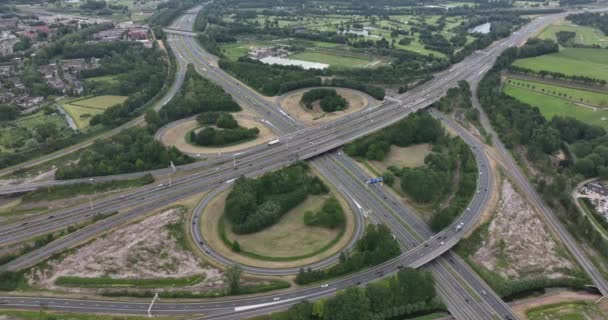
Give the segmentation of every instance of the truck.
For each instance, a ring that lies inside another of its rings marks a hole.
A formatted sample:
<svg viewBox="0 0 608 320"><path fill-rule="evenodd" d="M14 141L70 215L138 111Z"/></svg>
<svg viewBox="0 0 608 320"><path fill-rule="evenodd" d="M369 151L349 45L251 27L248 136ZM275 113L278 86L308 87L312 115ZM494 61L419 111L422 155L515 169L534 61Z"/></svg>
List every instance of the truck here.
<svg viewBox="0 0 608 320"><path fill-rule="evenodd" d="M276 140L272 140L268 142L268 146L270 146L280 143L280 139L274 139Z"/></svg>

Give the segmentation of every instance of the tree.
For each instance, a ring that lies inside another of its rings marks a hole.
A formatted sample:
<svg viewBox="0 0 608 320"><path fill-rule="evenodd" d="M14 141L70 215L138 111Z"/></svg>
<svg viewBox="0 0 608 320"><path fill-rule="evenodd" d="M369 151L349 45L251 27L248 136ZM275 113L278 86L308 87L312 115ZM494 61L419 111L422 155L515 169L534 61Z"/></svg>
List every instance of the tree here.
<svg viewBox="0 0 608 320"><path fill-rule="evenodd" d="M228 293L232 295L238 294L240 291L240 279L242 271L241 267L237 264L234 264L230 266L225 270L225 276L227 280L228 284Z"/></svg>
<svg viewBox="0 0 608 320"><path fill-rule="evenodd" d="M334 298L327 301L325 305L323 320L366 320L370 319L369 301L366 296L365 291L357 287L351 287L342 292L338 293Z"/></svg>
<svg viewBox="0 0 608 320"><path fill-rule="evenodd" d="M237 253L241 251L241 248L239 242L235 240L235 241L232 242L232 251L237 252Z"/></svg>
<svg viewBox="0 0 608 320"><path fill-rule="evenodd" d="M4 104L0 104L0 122L3 121L8 121L16 119L19 113L17 107L16 107L12 105Z"/></svg>

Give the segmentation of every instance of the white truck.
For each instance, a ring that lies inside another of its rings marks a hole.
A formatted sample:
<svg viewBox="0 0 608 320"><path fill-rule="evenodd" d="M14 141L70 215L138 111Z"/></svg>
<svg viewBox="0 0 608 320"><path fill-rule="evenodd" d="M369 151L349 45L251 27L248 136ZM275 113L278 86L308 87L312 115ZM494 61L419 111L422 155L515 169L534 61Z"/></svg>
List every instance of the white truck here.
<svg viewBox="0 0 608 320"><path fill-rule="evenodd" d="M270 146L280 143L280 139L277 139L269 141L267 145Z"/></svg>

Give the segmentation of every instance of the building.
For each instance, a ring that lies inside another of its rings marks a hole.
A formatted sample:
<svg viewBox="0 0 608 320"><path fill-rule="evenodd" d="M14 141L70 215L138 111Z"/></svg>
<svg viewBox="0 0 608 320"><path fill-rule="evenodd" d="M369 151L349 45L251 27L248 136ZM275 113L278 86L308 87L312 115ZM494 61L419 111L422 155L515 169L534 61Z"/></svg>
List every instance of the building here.
<svg viewBox="0 0 608 320"><path fill-rule="evenodd" d="M13 54L13 49L14 45L20 40L14 35L10 34L11 33L4 31L0 36L0 56L5 57L5 56L9 56Z"/></svg>

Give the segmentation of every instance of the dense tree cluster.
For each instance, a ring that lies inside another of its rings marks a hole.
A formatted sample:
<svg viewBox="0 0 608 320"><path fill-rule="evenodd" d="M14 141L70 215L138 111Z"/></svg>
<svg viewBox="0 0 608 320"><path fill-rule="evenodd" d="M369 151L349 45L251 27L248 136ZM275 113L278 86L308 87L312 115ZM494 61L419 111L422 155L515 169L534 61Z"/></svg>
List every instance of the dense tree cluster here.
<svg viewBox="0 0 608 320"><path fill-rule="evenodd" d="M569 47L574 46L574 40L576 37L576 32L570 31L561 30L556 33L556 37L558 42L561 46L567 46Z"/></svg>
<svg viewBox="0 0 608 320"><path fill-rule="evenodd" d="M334 297L312 303L305 301L295 305L285 312L273 315L272 319L279 320L377 320L400 319L409 315L428 313L445 308L436 293L431 273L427 271L420 271L409 268L404 268L391 277L368 285L364 288L352 287L340 292Z"/></svg>
<svg viewBox="0 0 608 320"><path fill-rule="evenodd" d="M305 224L311 226L318 226L327 228L332 229L343 226L345 219L344 213L342 208L339 202L334 196L324 201L322 208L316 212L310 211L306 211L303 219Z"/></svg>
<svg viewBox="0 0 608 320"><path fill-rule="evenodd" d="M190 134L190 140L197 145L218 147L225 146L253 139L257 137L259 133L259 128L245 128L238 126L236 128L224 129L217 129L213 127L203 127L199 132L191 131Z"/></svg>
<svg viewBox="0 0 608 320"><path fill-rule="evenodd" d="M235 62L225 59L220 60L219 64L221 68L236 77L262 94L269 96L278 95L293 90L306 87L319 86L321 85L320 71L310 70L303 70L301 67L291 66L267 65L250 59L242 58Z"/></svg>
<svg viewBox="0 0 608 320"><path fill-rule="evenodd" d="M323 111L327 112L331 112L343 110L348 107L348 101L341 96L337 94L336 89L328 89L321 88L310 90L304 93L301 99L301 103L303 103L307 108L312 109L314 101L320 101L320 106Z"/></svg>
<svg viewBox="0 0 608 320"><path fill-rule="evenodd" d="M608 243L596 230L585 216L579 212L571 197L572 188L585 177L604 173L607 163L604 157L604 149L608 148L608 139L603 129L589 125L575 119L566 117L555 117L549 122L541 115L539 109L508 96L501 91L500 72L511 65L519 56L520 49L508 48L497 60L493 68L480 82L478 96L483 107L504 144L509 148L526 150L525 158L535 166L539 173L535 179L537 188L544 199L571 231L580 238L585 238L604 256L608 255ZM561 149L569 156L570 161L562 161L556 166L549 155ZM569 164L574 160L574 165Z"/></svg>
<svg viewBox="0 0 608 320"><path fill-rule="evenodd" d="M168 26L171 22L185 11L191 7L199 1L193 0L171 0L169 1L161 2L157 5L155 13L146 20L153 25Z"/></svg>
<svg viewBox="0 0 608 320"><path fill-rule="evenodd" d="M276 223L283 215L306 199L307 195L311 194L315 195L327 193L328 189L319 178L309 175L309 167L303 161L279 170L267 173L256 179L242 178L237 180L233 189L227 197L224 211L225 217L231 222L233 231L240 234L256 232Z"/></svg>
<svg viewBox="0 0 608 320"><path fill-rule="evenodd" d="M462 80L458 82L458 86L448 89L446 95L436 102L433 106L445 113L450 113L456 110L464 111L467 118L472 121L478 120L478 113L476 109L472 108L471 95L471 91L469 83L466 81Z"/></svg>
<svg viewBox="0 0 608 320"><path fill-rule="evenodd" d="M601 30L604 34L608 34L608 14L604 13L599 13L585 12L578 14L572 14L567 16L566 19L573 22L575 24L583 26L589 26L597 28Z"/></svg>
<svg viewBox="0 0 608 320"><path fill-rule="evenodd" d="M4 104L0 104L0 122L4 121L8 121L16 119L19 114L18 108L16 106L12 105Z"/></svg>
<svg viewBox="0 0 608 320"><path fill-rule="evenodd" d="M400 254L400 249L390 230L384 225L371 225L367 226L363 237L357 241L354 251L349 255L341 254L339 263L324 270L301 269L296 277L296 283L301 284L308 284L339 276L365 268L380 264L397 256Z"/></svg>
<svg viewBox="0 0 608 320"><path fill-rule="evenodd" d="M203 112L197 116L197 121L199 124L204 126L209 125L214 125L219 128L228 129L233 129L238 127L238 123L232 114L227 112L219 111L212 111L208 112Z"/></svg>
<svg viewBox="0 0 608 320"><path fill-rule="evenodd" d="M103 54L100 67L96 69L82 71L81 76L90 77L110 75L116 75L116 82L87 82L87 92L94 94L104 94L125 95L129 97L121 104L109 108L102 113L94 116L90 121L91 125L100 124L108 126L115 126L123 123L140 114L141 110L163 87L166 75L166 64L159 49L147 49L141 45L130 42L107 42L114 45L101 45L107 53ZM91 50L95 50L98 45L89 45Z"/></svg>
<svg viewBox="0 0 608 320"><path fill-rule="evenodd" d="M411 115L396 123L377 132L358 139L346 145L344 150L349 155L355 157L363 157L370 160L383 160L386 155L390 150L390 145L396 145L400 147L406 147L415 144L436 142L444 135L444 131L439 122L426 113L420 112Z"/></svg>
<svg viewBox="0 0 608 320"><path fill-rule="evenodd" d="M218 85L203 77L189 64L185 78L184 83L177 94L161 110L158 115L158 122L165 123L197 114L212 111L222 111L227 112L240 111L241 107L232 99L231 95L227 93Z"/></svg>
<svg viewBox="0 0 608 320"><path fill-rule="evenodd" d="M59 179L69 179L85 177L109 175L156 169L166 167L172 162L176 165L190 163L192 159L182 154L175 147L167 148L162 146L146 128L130 128L118 134L107 140L97 140L90 148L86 149L80 157L78 162L59 168L55 175Z"/></svg>

